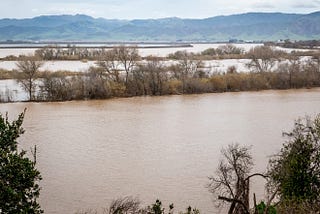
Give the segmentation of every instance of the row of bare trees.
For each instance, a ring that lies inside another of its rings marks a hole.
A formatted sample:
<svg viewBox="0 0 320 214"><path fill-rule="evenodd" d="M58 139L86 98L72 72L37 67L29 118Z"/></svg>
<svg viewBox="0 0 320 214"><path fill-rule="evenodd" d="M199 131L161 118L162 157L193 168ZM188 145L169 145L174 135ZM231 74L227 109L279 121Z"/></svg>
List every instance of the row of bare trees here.
<svg viewBox="0 0 320 214"><path fill-rule="evenodd" d="M17 63L17 66L20 73L18 80L22 87L29 94L29 100L53 100L94 99L102 99L112 97L119 97L149 95L184 94L216 92L261 90L268 89L282 89L320 86L320 54L315 54L307 60L301 61L300 57L294 54L289 57L281 51L275 50L267 46L256 47L247 52L251 59L247 66L252 71L246 73L240 72L233 66L229 67L227 72L219 73L208 73L202 61L194 59L192 53L184 52L179 53L179 59L174 61L170 64L166 64L157 57L149 57L144 60L141 59L136 48L121 46L104 52L95 66L90 68L87 72L70 75L60 74L53 72L39 72L39 69L42 65L42 61L35 57L27 57Z"/></svg>
<svg viewBox="0 0 320 214"><path fill-rule="evenodd" d="M94 60L98 58L104 54L106 50L107 49L101 48L89 48L83 47L69 46L65 48L57 46L49 46L47 47L41 48L35 51L35 55L43 60L81 60L85 59L90 60Z"/></svg>

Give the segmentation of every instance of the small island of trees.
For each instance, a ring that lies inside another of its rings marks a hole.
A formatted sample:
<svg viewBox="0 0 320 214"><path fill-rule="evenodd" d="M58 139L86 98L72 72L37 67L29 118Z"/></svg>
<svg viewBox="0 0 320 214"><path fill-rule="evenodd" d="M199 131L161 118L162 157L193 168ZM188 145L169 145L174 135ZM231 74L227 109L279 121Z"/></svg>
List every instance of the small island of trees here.
<svg viewBox="0 0 320 214"><path fill-rule="evenodd" d="M223 92L252 91L274 89L290 89L320 87L320 52L316 50L303 52L294 52L288 53L270 46L257 46L246 52L240 48L229 44L215 48L210 48L200 53L192 53L184 51L178 51L166 57L156 57L152 56L144 57L140 56L136 47L118 46L111 49L88 50L84 48L78 48L72 47L65 49L54 47L46 47L38 50L34 56L21 56L17 58L17 69L12 71L0 71L0 79L15 79L28 94L29 101L65 101L72 100L105 99L114 97L149 96L156 96L176 94L212 93ZM96 64L85 72L47 71L39 71L44 62L50 60L94 60ZM244 59L248 60L246 67L249 72L238 71L236 66L229 66L225 72L209 72L205 62L209 60L217 60L220 59ZM12 101L9 90L8 92L0 97L2 101Z"/></svg>

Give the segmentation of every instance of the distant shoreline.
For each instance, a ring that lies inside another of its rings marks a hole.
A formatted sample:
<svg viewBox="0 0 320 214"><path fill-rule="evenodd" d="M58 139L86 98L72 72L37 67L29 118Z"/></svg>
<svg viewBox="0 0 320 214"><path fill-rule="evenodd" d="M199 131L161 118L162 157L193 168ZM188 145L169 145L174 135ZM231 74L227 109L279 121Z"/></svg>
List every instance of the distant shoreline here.
<svg viewBox="0 0 320 214"><path fill-rule="evenodd" d="M123 45L127 47L133 47L141 49L167 48L192 48L194 44L259 44L262 42L243 42L231 43L227 41L215 42L187 42L138 42L90 42L76 42L78 41L70 42L65 41L59 42L52 41L46 42L26 42L24 41L18 42L12 41L14 42L0 42L0 49L34 49L47 47L64 48L69 48L74 46L78 48L103 48L110 49L116 46L121 46Z"/></svg>
<svg viewBox="0 0 320 214"><path fill-rule="evenodd" d="M122 44L116 43L113 45L94 45L91 43L87 45L83 43L66 44L64 43L58 44L60 43L53 43L51 44L41 44L33 45L35 44L29 45L11 45L3 46L5 45L0 45L0 49L33 49L49 47L62 48L69 48L75 46L73 47L82 48L91 48L89 49L100 48L111 49L117 46L125 45L127 47L133 48L133 47L141 49L163 48L185 48L189 47L191 48L194 46L190 44L181 44L173 45L175 44L169 45L144 45L142 46L130 44L129 45L124 43Z"/></svg>

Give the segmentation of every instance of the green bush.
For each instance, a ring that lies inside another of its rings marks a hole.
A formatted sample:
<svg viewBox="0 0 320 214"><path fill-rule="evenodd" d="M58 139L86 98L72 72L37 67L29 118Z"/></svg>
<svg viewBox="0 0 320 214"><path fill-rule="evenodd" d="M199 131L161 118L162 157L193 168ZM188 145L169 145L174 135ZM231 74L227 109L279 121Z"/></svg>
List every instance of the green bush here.
<svg viewBox="0 0 320 214"><path fill-rule="evenodd" d="M25 113L21 113L16 121L9 122L8 117L3 117L0 113L0 213L5 214L17 214L21 213L36 214L44 212L40 208L40 206L36 199L39 197L40 188L37 181L41 180L40 172L35 167L35 160L33 161L26 157L26 151L18 151L18 146L17 138L25 132L21 127Z"/></svg>

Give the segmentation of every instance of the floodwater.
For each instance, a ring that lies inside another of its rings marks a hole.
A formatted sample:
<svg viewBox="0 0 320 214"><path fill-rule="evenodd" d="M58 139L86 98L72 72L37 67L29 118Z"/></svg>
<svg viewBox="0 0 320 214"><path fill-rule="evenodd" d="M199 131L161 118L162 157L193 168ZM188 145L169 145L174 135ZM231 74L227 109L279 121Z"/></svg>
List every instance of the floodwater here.
<svg viewBox="0 0 320 214"><path fill-rule="evenodd" d="M27 111L24 123L25 133L19 140L21 148L29 150L33 145L37 145L37 167L42 173L40 204L47 214L72 213L80 210L93 209L100 211L116 198L129 195L136 196L146 205L153 203L160 198L167 208L170 203L174 203L177 211L185 209L189 205L199 208L204 213L219 213L212 202L212 195L207 191L208 176L213 175L220 159L220 149L232 143L238 143L251 146L255 164L253 172L265 172L269 156L279 151L285 140L282 136L282 131L291 131L295 119L308 115L315 116L320 111L320 88L314 89L231 93L156 97L140 97L93 101L83 101L56 103L9 103L0 105L0 113L9 112L9 118L14 118L27 107ZM264 199L263 180L256 179L252 184L251 193L256 192L258 201Z"/></svg>
<svg viewBox="0 0 320 214"><path fill-rule="evenodd" d="M96 66L96 61L67 61L61 60L63 61L45 61L39 70L42 71L60 71L81 72L86 72L92 67ZM203 61L205 67L207 72L226 72L230 66L235 66L238 72L245 72L250 70L245 65L251 61L248 59L226 59L224 60L209 60ZM0 69L10 70L17 69L17 61L0 61ZM177 62L170 60L164 61L162 63L169 66ZM144 61L140 62L144 64ZM121 69L125 69L120 67L119 67Z"/></svg>
<svg viewBox="0 0 320 214"><path fill-rule="evenodd" d="M205 44L192 44L192 47L183 47L161 48L138 48L140 56L148 56L150 55L164 57L171 53L173 53L177 51L185 51L197 53L205 50L209 48L216 48L220 46L226 44L218 43L209 43ZM18 49L13 47L11 48L0 49L0 57L2 58L11 55L15 56L24 55L32 55L38 49L32 48L20 48ZM242 48L246 51L251 50L249 49L258 45L263 45L261 44L251 44L247 43L249 44L233 44L237 47ZM81 47L81 45L77 45L77 47Z"/></svg>
<svg viewBox="0 0 320 214"><path fill-rule="evenodd" d="M168 55L177 51L186 51L191 52L198 53L205 50L209 48L217 48L220 46L226 44L216 44L193 44L192 47L183 47L161 48L138 48L139 54L144 57L150 55L164 57ZM39 70L44 71L60 71L83 72L88 71L89 67L95 66L95 61L46 61L43 65ZM247 59L230 59L226 60L215 60L203 61L206 67L208 72L226 72L229 66L235 66L237 70L241 72L248 71L246 64L250 61ZM5 57L11 55L17 56L22 55L33 55L36 49L19 49L12 47L12 48L0 49L0 57ZM0 61L0 69L10 70L17 69L16 61ZM236 47L243 48L246 52L251 48L262 44L235 44ZM163 63L167 65L172 64L171 60Z"/></svg>
<svg viewBox="0 0 320 214"><path fill-rule="evenodd" d="M82 72L86 72L91 67L96 65L96 61L70 61L60 60L58 61L45 61L39 70L42 71L59 71ZM213 44L192 44L192 47L183 47L161 48L138 48L139 54L144 57L151 55L156 56L164 57L168 55L177 51L185 51L190 52L199 53L209 48L217 48L222 45L227 45L223 44L211 43ZM248 59L226 59L222 60L203 60L206 72L212 73L217 72L226 72L230 66L234 66L238 72L249 72L250 70L246 65L251 61ZM11 48L0 49L0 58L5 57L11 55L17 56L22 55L33 55L36 49L31 48L29 49L18 49L13 47ZM10 70L17 69L17 61L0 61L0 69ZM234 44L235 46L243 49L247 51L256 46L263 45L261 44ZM290 52L294 50L307 51L303 49L286 49L278 47L276 48L279 49ZM162 63L166 65L171 65L174 63L169 60ZM301 63L310 58L302 57Z"/></svg>

